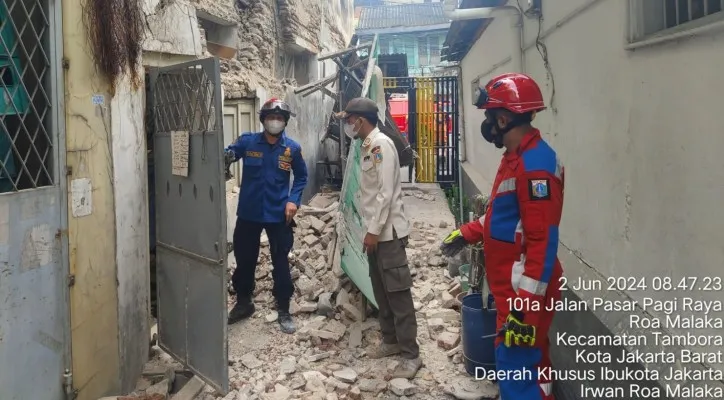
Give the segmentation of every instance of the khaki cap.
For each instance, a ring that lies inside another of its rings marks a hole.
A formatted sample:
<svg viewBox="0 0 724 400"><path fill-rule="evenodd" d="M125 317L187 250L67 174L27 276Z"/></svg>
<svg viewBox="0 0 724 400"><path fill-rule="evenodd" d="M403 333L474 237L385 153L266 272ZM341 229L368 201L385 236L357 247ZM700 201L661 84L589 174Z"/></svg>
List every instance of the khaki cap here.
<svg viewBox="0 0 724 400"><path fill-rule="evenodd" d="M344 119L351 115L367 115L372 114L376 115L379 111L377 104L373 100L363 97L357 97L349 101L344 111L335 114L336 117L340 119Z"/></svg>

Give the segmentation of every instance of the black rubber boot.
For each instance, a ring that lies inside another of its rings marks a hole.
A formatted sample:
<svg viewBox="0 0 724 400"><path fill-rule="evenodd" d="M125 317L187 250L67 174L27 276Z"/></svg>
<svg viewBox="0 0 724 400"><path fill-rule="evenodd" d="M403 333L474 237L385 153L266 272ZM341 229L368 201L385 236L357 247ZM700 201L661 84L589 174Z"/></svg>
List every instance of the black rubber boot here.
<svg viewBox="0 0 724 400"><path fill-rule="evenodd" d="M245 298L240 298L237 302L228 315L228 325L230 325L250 317L254 314L255 310L255 306L251 299Z"/></svg>
<svg viewBox="0 0 724 400"><path fill-rule="evenodd" d="M292 334L296 331L296 328L292 318L288 311L278 311L278 320L280 328L283 333Z"/></svg>

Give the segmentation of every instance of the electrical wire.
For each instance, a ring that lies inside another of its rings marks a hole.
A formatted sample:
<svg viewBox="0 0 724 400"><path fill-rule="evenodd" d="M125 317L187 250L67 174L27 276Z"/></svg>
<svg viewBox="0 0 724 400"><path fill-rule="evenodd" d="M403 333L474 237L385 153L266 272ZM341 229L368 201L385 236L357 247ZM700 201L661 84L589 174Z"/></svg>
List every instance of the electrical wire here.
<svg viewBox="0 0 724 400"><path fill-rule="evenodd" d="M537 16L538 27L537 31L535 44L537 50L541 57L544 67L546 70L547 80L551 81L551 95L549 101L550 110L555 114L557 114L557 109L555 105L555 95L556 91L555 86L555 81L552 69L548 57L548 52L547 47L543 41L542 36L542 19L543 21L542 12L538 11ZM519 0L516 0L521 13L523 13L523 8Z"/></svg>
<svg viewBox="0 0 724 400"><path fill-rule="evenodd" d="M541 37L542 33L542 13L539 13L538 18L538 28L536 40L536 47L542 59L545 68L547 73L547 77L551 83L551 94L549 102L551 111L555 114L557 114L557 108L555 104L555 96L556 92L554 76L548 58L548 53L547 48Z"/></svg>

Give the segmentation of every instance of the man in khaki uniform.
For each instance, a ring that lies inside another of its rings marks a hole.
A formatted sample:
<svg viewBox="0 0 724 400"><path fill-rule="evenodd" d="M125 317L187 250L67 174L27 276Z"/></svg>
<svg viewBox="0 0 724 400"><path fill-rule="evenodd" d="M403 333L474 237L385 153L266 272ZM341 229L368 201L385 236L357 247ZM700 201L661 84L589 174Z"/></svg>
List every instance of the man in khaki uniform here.
<svg viewBox="0 0 724 400"><path fill-rule="evenodd" d="M419 347L416 340L417 324L411 291L412 281L406 253L409 230L409 223L404 212L399 161L394 142L378 129L378 108L375 102L366 98L351 99L344 112L337 114L345 123L345 134L352 139L363 140L360 159L361 165L361 188L362 212L367 228L363 244L364 250L368 256L370 275L375 297L379 310L379 320L384 341L377 350L369 354L369 358L380 358L401 354L403 361L393 373L394 377L413 379L422 364L419 355Z"/></svg>

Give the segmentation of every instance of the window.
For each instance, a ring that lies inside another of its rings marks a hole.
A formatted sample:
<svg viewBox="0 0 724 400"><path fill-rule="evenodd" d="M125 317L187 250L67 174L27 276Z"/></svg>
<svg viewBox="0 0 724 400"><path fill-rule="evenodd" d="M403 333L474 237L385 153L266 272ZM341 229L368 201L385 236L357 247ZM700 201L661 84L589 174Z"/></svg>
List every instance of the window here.
<svg viewBox="0 0 724 400"><path fill-rule="evenodd" d="M429 36L430 56L430 65L436 66L441 63L441 36Z"/></svg>
<svg viewBox="0 0 724 400"><path fill-rule="evenodd" d="M379 38L378 48L379 52L379 54L390 54L390 40L387 38Z"/></svg>
<svg viewBox="0 0 724 400"><path fill-rule="evenodd" d="M428 59L428 46L427 37L423 36L418 38L417 49L418 47L418 54L419 66L423 66L428 65L429 60Z"/></svg>
<svg viewBox="0 0 724 400"><path fill-rule="evenodd" d="M630 37L631 42L641 40L656 34L668 31L673 32L707 24L724 18L724 0L630 0L632 23Z"/></svg>

